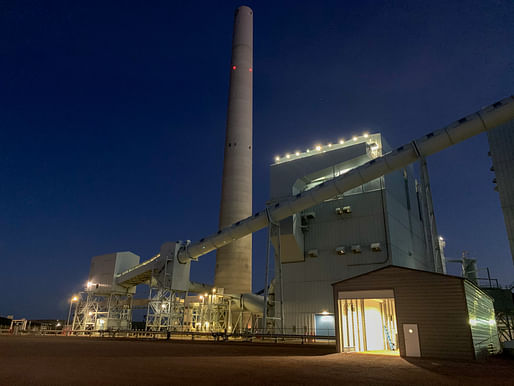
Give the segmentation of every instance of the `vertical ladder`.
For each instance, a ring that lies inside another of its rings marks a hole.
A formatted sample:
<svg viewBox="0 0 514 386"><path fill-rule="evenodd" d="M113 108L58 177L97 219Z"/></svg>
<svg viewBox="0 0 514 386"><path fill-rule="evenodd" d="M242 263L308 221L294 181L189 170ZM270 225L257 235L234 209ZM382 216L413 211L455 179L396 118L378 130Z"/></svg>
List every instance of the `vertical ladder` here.
<svg viewBox="0 0 514 386"><path fill-rule="evenodd" d="M384 325L384 329L386 336L388 344L390 350L394 351L395 350L395 346L391 339L387 326Z"/></svg>

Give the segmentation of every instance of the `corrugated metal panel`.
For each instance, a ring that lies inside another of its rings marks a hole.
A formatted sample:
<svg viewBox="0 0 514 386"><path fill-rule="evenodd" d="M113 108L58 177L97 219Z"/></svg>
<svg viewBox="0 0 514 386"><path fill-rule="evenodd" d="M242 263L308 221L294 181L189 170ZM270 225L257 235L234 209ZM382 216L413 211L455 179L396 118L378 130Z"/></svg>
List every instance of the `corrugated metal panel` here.
<svg viewBox="0 0 514 386"><path fill-rule="evenodd" d="M501 350L498 333L495 320L494 308L492 299L483 292L483 291L466 281L464 284L469 317L469 322L471 326L471 330L476 357L479 358L487 355L490 348L495 354Z"/></svg>
<svg viewBox="0 0 514 386"><path fill-rule="evenodd" d="M380 242L384 247L384 254L386 240L380 191L376 191L348 197L341 200L332 200L312 208L316 218L308 222L308 229L305 233L305 250L316 249L324 251L324 255L335 255L335 248L339 246L349 247L355 244L361 245L362 253L357 256L353 256L357 259L357 263L382 261L385 255L378 253L371 253L370 244L374 242ZM338 216L335 211L337 207L348 206L352 207L352 213ZM352 264L352 256L349 252L346 258L345 263ZM330 278L335 277L331 274Z"/></svg>
<svg viewBox="0 0 514 386"><path fill-rule="evenodd" d="M358 144L347 147L326 152L326 153L321 152L319 153L313 152L311 157L301 158L282 163L272 165L270 169L270 198L274 200L286 197L293 194L292 188L296 181L303 177L338 164L359 160L351 167L355 167L370 160L366 148L366 143L358 143Z"/></svg>
<svg viewBox="0 0 514 386"><path fill-rule="evenodd" d="M410 323L418 324L421 354L424 357L463 359L474 359L474 353L471 332L468 321L466 304L462 280L454 277L392 266L341 282L334 285L334 295L336 299L338 291L386 289L394 289L397 319L399 328L400 354L405 355L404 339L402 325Z"/></svg>
<svg viewBox="0 0 514 386"><path fill-rule="evenodd" d="M514 262L514 153L512 150L514 147L514 120L493 129L488 132L488 137L493 164L500 196L500 200L503 212L513 260Z"/></svg>
<svg viewBox="0 0 514 386"><path fill-rule="evenodd" d="M318 250L318 257L305 257L299 255L282 265L284 296L285 325L289 330L293 328L303 331L305 326L312 326L313 315L324 310L333 312L331 284L336 281L374 270L383 265L391 264L390 256L393 255L395 264L427 269L431 267L426 261L423 228L419 218L415 189L412 177L412 168L408 168L408 192L411 203L411 211L406 210L407 202L405 180L402 171L393 172L381 178L376 179L353 192L348 192L341 198L327 201L313 207L305 212L314 212L315 217L304 222L304 251ZM351 160L357 164L364 153L362 147L353 146L340 153L331 151L319 156L309 157L274 165L271 169L271 200L292 194L294 184L310 173L336 169L338 163ZM336 214L336 208L350 205L352 212L341 215ZM341 246L346 248L346 254L341 256L336 254L336 248ZM376 252L371 250L371 243L380 243L381 251ZM361 253L354 254L351 250L351 245L360 245ZM386 217L398 216L389 222L390 230L386 232L388 221ZM393 248L391 248L388 232L394 240ZM285 255L289 252L285 250L289 245L283 242ZM329 153L337 158L326 158ZM387 192L381 189L387 185ZM361 194L352 194L358 190Z"/></svg>

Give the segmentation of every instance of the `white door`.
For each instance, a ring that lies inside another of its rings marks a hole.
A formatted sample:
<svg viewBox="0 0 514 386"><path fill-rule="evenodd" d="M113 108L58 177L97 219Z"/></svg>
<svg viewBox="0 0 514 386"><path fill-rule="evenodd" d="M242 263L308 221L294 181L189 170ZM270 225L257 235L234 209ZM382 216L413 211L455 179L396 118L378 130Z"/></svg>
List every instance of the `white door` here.
<svg viewBox="0 0 514 386"><path fill-rule="evenodd" d="M419 339L418 328L417 324L403 324L403 328L405 347L405 355L408 357L421 357Z"/></svg>

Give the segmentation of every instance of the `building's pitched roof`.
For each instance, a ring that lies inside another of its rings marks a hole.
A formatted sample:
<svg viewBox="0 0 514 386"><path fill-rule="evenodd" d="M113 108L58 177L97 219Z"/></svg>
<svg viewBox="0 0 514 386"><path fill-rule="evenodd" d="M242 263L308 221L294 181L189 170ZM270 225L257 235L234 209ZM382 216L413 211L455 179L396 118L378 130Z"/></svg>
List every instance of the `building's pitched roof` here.
<svg viewBox="0 0 514 386"><path fill-rule="evenodd" d="M395 269L406 270L415 272L423 274L427 274L436 275L450 279L457 279L462 281L466 281L466 282L482 292L486 295L490 297L487 293L473 282L463 277L451 275L429 271L421 270L408 267L400 266L391 264L391 265L384 266L374 270L346 279L333 283L332 282L332 287L340 283L345 282L359 278L368 275L373 274L379 271L389 269Z"/></svg>

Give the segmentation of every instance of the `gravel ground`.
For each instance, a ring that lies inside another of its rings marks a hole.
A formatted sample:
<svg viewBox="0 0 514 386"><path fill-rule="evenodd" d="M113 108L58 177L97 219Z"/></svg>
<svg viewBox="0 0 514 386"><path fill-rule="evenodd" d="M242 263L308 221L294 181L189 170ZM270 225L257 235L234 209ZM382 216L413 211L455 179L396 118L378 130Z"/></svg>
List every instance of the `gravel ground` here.
<svg viewBox="0 0 514 386"><path fill-rule="evenodd" d="M210 384L229 385L280 385L325 384L408 385L473 384L488 385L497 384L514 385L514 360L495 358L486 361L460 362L422 359L406 360L399 357L364 354L337 354L332 346L264 344L254 343L228 343L107 339L55 336L0 336L0 385L171 385Z"/></svg>

